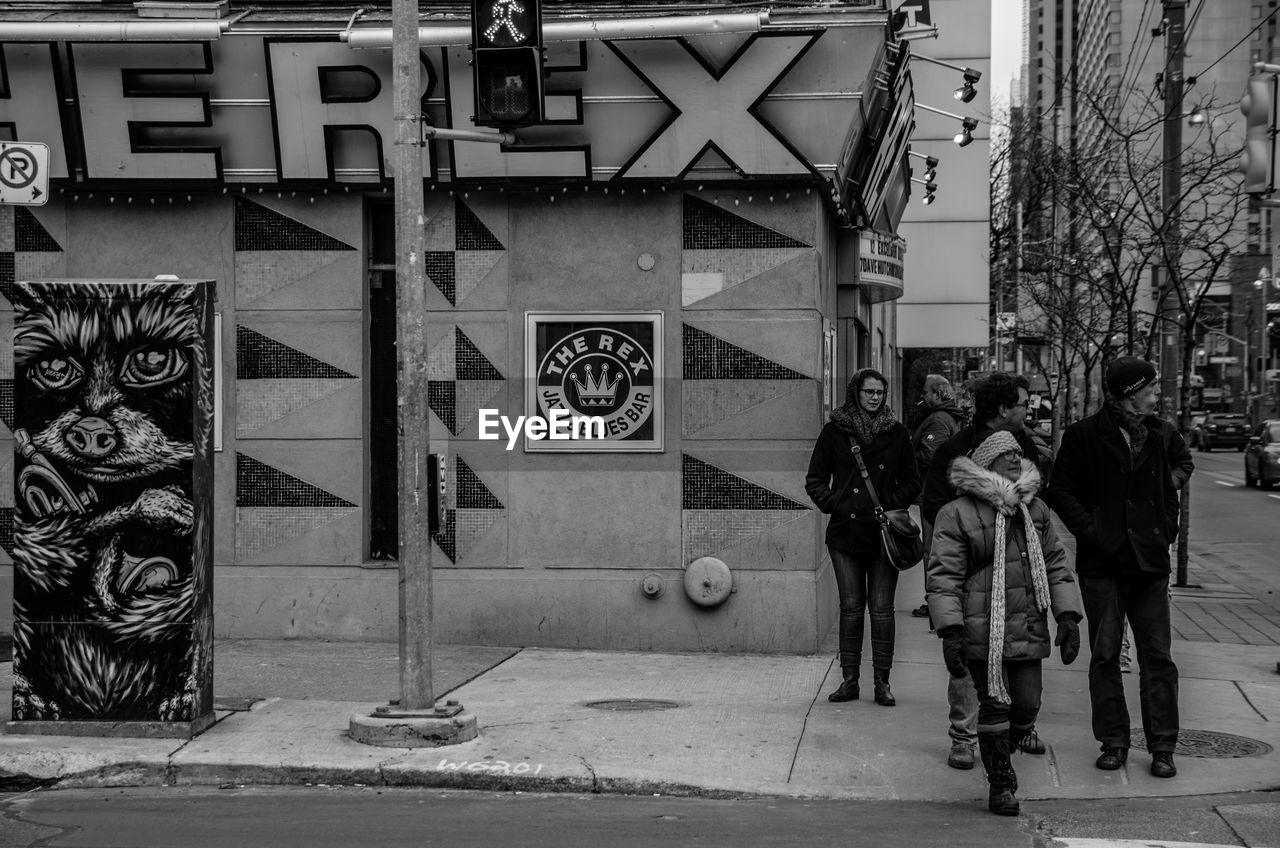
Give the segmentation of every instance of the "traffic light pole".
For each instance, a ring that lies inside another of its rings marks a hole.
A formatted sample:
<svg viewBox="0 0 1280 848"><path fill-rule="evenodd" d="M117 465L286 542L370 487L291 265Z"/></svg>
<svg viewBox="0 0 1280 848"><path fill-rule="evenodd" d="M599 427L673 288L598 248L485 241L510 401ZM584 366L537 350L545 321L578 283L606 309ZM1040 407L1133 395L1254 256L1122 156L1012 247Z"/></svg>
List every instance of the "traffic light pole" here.
<svg viewBox="0 0 1280 848"><path fill-rule="evenodd" d="M1165 264L1158 306L1161 329L1159 336L1160 366L1163 399L1173 397L1170 387L1182 388L1174 366L1184 354L1179 324L1173 356L1169 352L1169 300L1181 258L1182 125L1183 73L1185 50L1185 0L1163 0L1162 7L1167 26L1165 31L1166 57L1163 141L1163 192ZM1188 557L1187 534L1189 529L1190 487L1186 486L1180 494L1178 543L1175 586L1187 586ZM1178 428L1185 431L1189 412L1179 397Z"/></svg>
<svg viewBox="0 0 1280 848"><path fill-rule="evenodd" d="M465 713L455 701L437 708L432 690L433 608L429 517L430 447L427 368L424 186L420 51L418 39L419 13L418 0L392 0L393 43L392 48L394 148L393 160L396 260L398 449L399 467L398 633L399 649L399 700L370 714L352 715L349 725L351 738L362 743L393 747L433 747L466 741L477 736L475 717Z"/></svg>

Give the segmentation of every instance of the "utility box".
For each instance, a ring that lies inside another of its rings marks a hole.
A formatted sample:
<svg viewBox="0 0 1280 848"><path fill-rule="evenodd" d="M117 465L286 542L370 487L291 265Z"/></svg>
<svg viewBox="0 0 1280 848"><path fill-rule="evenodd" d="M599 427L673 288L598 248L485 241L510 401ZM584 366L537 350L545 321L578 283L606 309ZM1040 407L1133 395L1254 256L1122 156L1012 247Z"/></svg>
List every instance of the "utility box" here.
<svg viewBox="0 0 1280 848"><path fill-rule="evenodd" d="M10 732L131 736L192 736L213 722L212 668L213 370L212 309L215 283L166 276L150 280L67 280L18 282L14 288L14 687Z"/></svg>

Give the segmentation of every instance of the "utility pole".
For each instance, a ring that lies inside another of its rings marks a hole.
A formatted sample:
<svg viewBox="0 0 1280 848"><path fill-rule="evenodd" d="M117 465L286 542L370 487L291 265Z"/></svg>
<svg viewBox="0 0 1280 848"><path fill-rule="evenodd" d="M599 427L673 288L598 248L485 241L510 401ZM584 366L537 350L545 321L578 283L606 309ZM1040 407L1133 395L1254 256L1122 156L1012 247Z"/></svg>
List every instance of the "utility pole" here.
<svg viewBox="0 0 1280 848"><path fill-rule="evenodd" d="M1165 109L1163 131L1163 192L1165 263L1162 276L1164 284L1158 291L1160 325L1159 342L1162 404L1177 393L1179 399L1178 424L1180 430L1185 431L1188 412L1181 398L1181 383L1178 379L1177 366L1183 353L1180 328L1170 326L1169 315L1171 307L1169 301L1181 260L1182 120L1185 44L1185 0L1162 0L1165 28L1166 59L1164 77ZM1187 586L1189 517L1191 492L1188 484L1180 494L1176 573L1175 586ZM1174 346L1168 343L1170 328L1176 331Z"/></svg>
<svg viewBox="0 0 1280 848"><path fill-rule="evenodd" d="M394 140L393 162L396 256L397 360L399 495L398 595L399 702L377 708L373 715L352 715L349 728L352 739L369 744L393 747L432 747L466 741L477 736L476 719L455 702L436 708L432 687L433 605L428 504L430 434L428 405L426 276L424 268L425 234L422 107L418 0L392 0L392 69Z"/></svg>

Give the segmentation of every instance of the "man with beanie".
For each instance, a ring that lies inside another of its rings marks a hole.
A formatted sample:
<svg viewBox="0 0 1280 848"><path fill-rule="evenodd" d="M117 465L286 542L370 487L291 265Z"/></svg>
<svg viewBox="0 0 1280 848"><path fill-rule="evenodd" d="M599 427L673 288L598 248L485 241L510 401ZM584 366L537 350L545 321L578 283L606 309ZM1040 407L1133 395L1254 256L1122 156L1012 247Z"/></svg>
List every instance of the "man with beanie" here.
<svg viewBox="0 0 1280 848"><path fill-rule="evenodd" d="M1066 428L1056 460L1054 475L1044 496L1077 540L1076 564L1086 613L1091 651L1089 674L1093 732L1103 750L1095 765L1107 771L1124 766L1130 745L1130 723L1119 662L1125 619L1131 623L1139 659L1142 723L1153 776L1169 779L1177 774L1173 759L1179 731L1177 668L1170 655L1171 631L1168 592L1170 569L1169 547L1178 533L1178 501L1161 423L1155 415L1159 397L1156 368L1150 363L1133 356L1122 356L1109 363L1105 371L1106 402L1098 412Z"/></svg>

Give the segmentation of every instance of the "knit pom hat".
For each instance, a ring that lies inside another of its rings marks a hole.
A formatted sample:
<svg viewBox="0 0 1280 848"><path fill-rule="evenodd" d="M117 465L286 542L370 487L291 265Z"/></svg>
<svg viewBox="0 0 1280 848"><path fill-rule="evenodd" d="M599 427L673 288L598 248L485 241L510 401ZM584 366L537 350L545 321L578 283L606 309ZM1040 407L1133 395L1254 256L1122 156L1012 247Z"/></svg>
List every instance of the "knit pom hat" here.
<svg viewBox="0 0 1280 848"><path fill-rule="evenodd" d="M995 460L1007 452L1021 449L1016 439L1012 433L1006 430L998 430L987 437L973 452L971 456L973 462L982 468L988 469Z"/></svg>
<svg viewBox="0 0 1280 848"><path fill-rule="evenodd" d="M1134 356L1123 356L1115 359L1107 365L1105 380L1107 391L1114 398L1123 399L1134 395L1156 380L1157 374L1155 367L1151 363Z"/></svg>

